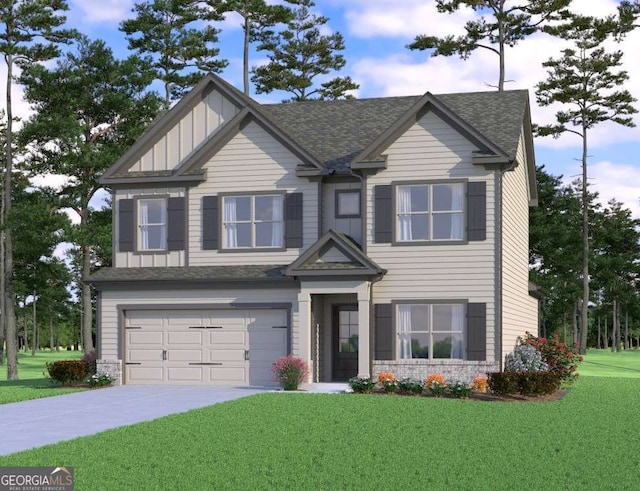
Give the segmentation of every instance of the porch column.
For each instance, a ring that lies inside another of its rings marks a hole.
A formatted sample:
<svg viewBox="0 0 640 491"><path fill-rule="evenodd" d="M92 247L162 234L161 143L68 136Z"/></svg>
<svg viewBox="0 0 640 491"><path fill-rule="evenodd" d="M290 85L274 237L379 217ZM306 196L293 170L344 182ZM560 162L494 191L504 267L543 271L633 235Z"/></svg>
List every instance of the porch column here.
<svg viewBox="0 0 640 491"><path fill-rule="evenodd" d="M371 361L370 354L370 301L369 284L367 281L364 288L359 288L357 293L358 299L358 376L363 377L370 377L370 365Z"/></svg>
<svg viewBox="0 0 640 491"><path fill-rule="evenodd" d="M309 377L307 382L311 382L314 371L313 367L313 363L311 359L311 297L309 293L305 292L298 293L298 325L297 334L298 342L293 341L293 354L303 359L309 365Z"/></svg>

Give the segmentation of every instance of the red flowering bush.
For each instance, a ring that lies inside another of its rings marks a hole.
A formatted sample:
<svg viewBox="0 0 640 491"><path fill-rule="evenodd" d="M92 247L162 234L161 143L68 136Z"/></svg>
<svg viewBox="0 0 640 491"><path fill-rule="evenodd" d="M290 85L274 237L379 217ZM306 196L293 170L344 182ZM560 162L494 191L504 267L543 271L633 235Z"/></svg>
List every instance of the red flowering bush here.
<svg viewBox="0 0 640 491"><path fill-rule="evenodd" d="M273 368L274 379L280 383L284 390L296 390L299 384L307 380L309 372L307 363L300 358L292 355L287 355L279 359L274 363Z"/></svg>
<svg viewBox="0 0 640 491"><path fill-rule="evenodd" d="M521 344L533 346L541 352L544 361L547 363L549 371L554 373L564 382L572 382L579 376L576 372L578 366L578 362L583 361L583 357L579 354L578 347L568 346L560 341L557 332L550 338L540 337L536 337L527 332L524 339L520 338Z"/></svg>

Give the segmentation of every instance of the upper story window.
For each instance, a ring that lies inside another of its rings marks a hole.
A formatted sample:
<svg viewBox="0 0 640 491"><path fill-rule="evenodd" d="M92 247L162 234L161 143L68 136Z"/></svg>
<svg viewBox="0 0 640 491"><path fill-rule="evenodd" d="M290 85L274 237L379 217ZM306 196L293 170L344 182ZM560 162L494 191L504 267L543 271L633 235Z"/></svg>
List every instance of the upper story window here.
<svg viewBox="0 0 640 491"><path fill-rule="evenodd" d="M399 343L400 358L447 359L464 359L465 304L418 303L420 304L398 304L396 314Z"/></svg>
<svg viewBox="0 0 640 491"><path fill-rule="evenodd" d="M361 197L360 190L336 190L336 212L335 214L336 218L360 218L361 214Z"/></svg>
<svg viewBox="0 0 640 491"><path fill-rule="evenodd" d="M231 249L280 248L284 247L284 229L283 194L271 195L223 196L222 201L222 222L224 237L224 248Z"/></svg>
<svg viewBox="0 0 640 491"><path fill-rule="evenodd" d="M420 184L398 185L396 189L396 242L429 241L442 241L463 240L465 227L464 212L464 183L436 183L432 184Z"/></svg>
<svg viewBox="0 0 640 491"><path fill-rule="evenodd" d="M139 230L138 237L138 250L143 251L165 250L167 246L167 200L163 198L156 198L152 199L142 199L138 200L138 226Z"/></svg>

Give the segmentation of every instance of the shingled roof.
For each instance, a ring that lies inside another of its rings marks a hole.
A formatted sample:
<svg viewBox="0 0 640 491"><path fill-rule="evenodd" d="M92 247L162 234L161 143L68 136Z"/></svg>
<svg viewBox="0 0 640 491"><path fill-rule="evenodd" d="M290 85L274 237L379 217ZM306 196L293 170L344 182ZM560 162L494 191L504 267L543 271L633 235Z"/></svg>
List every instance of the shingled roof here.
<svg viewBox="0 0 640 491"><path fill-rule="evenodd" d="M419 100L421 96L394 97L329 101L311 101L292 103L263 105L262 109L270 118L297 141L324 162L328 169L339 172L347 169L349 164L369 144L401 117ZM528 92L524 90L500 91L434 95L435 97L463 121L476 129L511 158L515 158L526 110L528 105Z"/></svg>

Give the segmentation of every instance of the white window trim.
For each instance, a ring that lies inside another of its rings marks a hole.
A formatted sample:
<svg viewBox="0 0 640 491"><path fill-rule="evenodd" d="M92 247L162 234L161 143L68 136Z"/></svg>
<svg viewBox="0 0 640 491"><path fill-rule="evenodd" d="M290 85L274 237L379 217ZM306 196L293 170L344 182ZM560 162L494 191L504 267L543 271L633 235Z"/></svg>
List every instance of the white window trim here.
<svg viewBox="0 0 640 491"><path fill-rule="evenodd" d="M395 203L394 207L395 213L395 243L409 244L414 243L463 242L466 240L464 226L466 214L466 204L465 183L461 182L431 182L433 183L419 182L414 183L409 182L395 185ZM462 186L462 206L460 210L434 210L433 203L433 186ZM428 189L428 209L425 211L415 211L399 212L400 189L409 187L424 187ZM434 226L433 227L434 215L443 214L451 215L456 214L461 216L462 226L462 235L458 238L433 238ZM428 238L402 239L401 216L419 216L421 215L428 217Z"/></svg>
<svg viewBox="0 0 640 491"><path fill-rule="evenodd" d="M223 195L222 200L221 225L223 250L239 251L268 250L283 250L285 242L284 195L280 193L258 193L256 194L249 193L245 194L237 194ZM257 220L255 217L255 208L256 198L262 197L280 198L281 207L280 212L281 220ZM251 215L249 220L245 220L225 221L225 207L227 199L237 199L239 198L249 198ZM266 223L281 223L280 244L268 246L264 245L256 245L257 234L256 231L256 225ZM235 246L228 245L227 226L231 224L250 224L251 228L251 245L247 247Z"/></svg>
<svg viewBox="0 0 640 491"><path fill-rule="evenodd" d="M430 361L447 360L465 360L467 355L466 352L466 346L467 326L466 303L453 301L417 301L413 302L404 302L395 304L395 319L397 338L396 359L401 360L405 360L409 359ZM452 358L433 358L434 340L434 334L441 334L443 333L460 333L462 336L462 351L460 357ZM434 330L433 314L433 307L439 305L445 305L458 306L462 308L462 312L461 325L459 330ZM403 339L401 321L401 309L409 307L428 307L428 329L422 329L418 330L410 328L408 332L409 339ZM403 355L406 350L402 345L408 343L409 350L411 346L411 333L427 334L429 350L428 358L420 358L404 357Z"/></svg>
<svg viewBox="0 0 640 491"><path fill-rule="evenodd" d="M167 251L167 235L168 231L167 210L167 198L150 197L148 198L139 198L137 201L137 227L138 231L137 236L137 250L143 252ZM144 223L143 216L143 208L142 203L153 201L162 202L161 221L152 223ZM145 229L150 229L151 228L161 228L161 248L156 248L144 247L144 239Z"/></svg>

